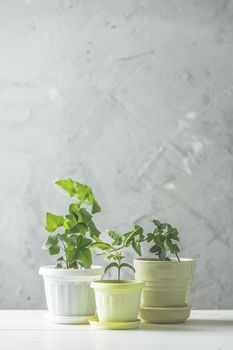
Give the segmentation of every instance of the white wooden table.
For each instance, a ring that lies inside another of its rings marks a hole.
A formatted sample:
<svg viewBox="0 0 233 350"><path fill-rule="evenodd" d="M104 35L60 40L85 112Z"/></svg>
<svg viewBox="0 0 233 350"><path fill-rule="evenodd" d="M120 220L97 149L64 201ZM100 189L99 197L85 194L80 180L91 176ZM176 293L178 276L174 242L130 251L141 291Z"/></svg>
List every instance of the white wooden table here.
<svg viewBox="0 0 233 350"><path fill-rule="evenodd" d="M57 325L49 323L44 318L45 310L0 310L0 350L54 350L70 350L74 349L81 350L133 350L137 349L148 350L162 350L166 349L179 350L233 350L233 310L192 311L191 317L185 324L169 325L162 325L142 324L139 330L121 331L113 331L93 330L87 325Z"/></svg>

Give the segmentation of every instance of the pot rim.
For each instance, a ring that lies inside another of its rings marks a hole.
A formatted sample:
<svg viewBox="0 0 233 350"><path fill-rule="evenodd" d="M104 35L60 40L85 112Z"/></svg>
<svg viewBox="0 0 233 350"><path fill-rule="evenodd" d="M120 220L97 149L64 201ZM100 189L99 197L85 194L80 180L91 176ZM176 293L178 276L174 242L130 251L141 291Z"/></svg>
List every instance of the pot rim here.
<svg viewBox="0 0 233 350"><path fill-rule="evenodd" d="M55 277L67 277L86 276L96 276L104 274L104 268L103 266L93 265L91 268L87 269L76 269L72 268L68 269L56 268L55 269L56 265L48 265L44 266L41 266L39 270L39 275Z"/></svg>
<svg viewBox="0 0 233 350"><path fill-rule="evenodd" d="M182 306L178 306L172 307L174 306L170 307L171 306L165 307L158 306L154 307L142 306L141 304L140 308L141 310L150 311L166 311L170 312L175 311L173 312L179 311L183 311L192 309L192 305L188 303Z"/></svg>
<svg viewBox="0 0 233 350"><path fill-rule="evenodd" d="M166 264L172 264L179 263L195 262L195 259L193 258L180 258L180 260L176 260L178 259L176 258L171 257L170 259L172 260L168 261L163 261L159 260L156 258L138 258L134 259L134 262L150 263L155 264L153 263Z"/></svg>
<svg viewBox="0 0 233 350"><path fill-rule="evenodd" d="M141 289L144 287L145 283L141 281L133 280L99 280L91 283L91 288L102 290L109 290L118 289L116 290L123 289Z"/></svg>

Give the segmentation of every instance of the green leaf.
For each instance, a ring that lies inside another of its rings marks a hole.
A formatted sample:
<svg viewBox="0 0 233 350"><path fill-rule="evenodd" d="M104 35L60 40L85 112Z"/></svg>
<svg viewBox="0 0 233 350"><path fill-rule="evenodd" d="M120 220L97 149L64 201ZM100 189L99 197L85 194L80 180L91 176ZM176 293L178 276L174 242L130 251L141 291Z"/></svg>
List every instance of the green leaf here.
<svg viewBox="0 0 233 350"><path fill-rule="evenodd" d="M175 244L173 244L174 252L174 253L179 252L180 252L180 251L179 247Z"/></svg>
<svg viewBox="0 0 233 350"><path fill-rule="evenodd" d="M132 232L129 232L125 234L125 238L123 242L124 245L129 246L132 241L133 241L135 236L136 236L137 233L134 231L130 231Z"/></svg>
<svg viewBox="0 0 233 350"><path fill-rule="evenodd" d="M92 214L93 214L97 213L101 211L101 208L97 201L94 199L93 201L92 210Z"/></svg>
<svg viewBox="0 0 233 350"><path fill-rule="evenodd" d="M59 238L59 234L54 234L56 235L49 235L49 236L46 242L43 244L42 249L48 249L49 247L53 247L58 245Z"/></svg>
<svg viewBox="0 0 233 350"><path fill-rule="evenodd" d="M168 248L173 255L174 252L174 247L172 242L170 238L168 238L166 239L166 243L168 247Z"/></svg>
<svg viewBox="0 0 233 350"><path fill-rule="evenodd" d="M92 238L99 237L100 233L100 232L97 228L92 220L88 223L90 234L90 235Z"/></svg>
<svg viewBox="0 0 233 350"><path fill-rule="evenodd" d="M109 255L107 252L107 259L111 260L109 259L117 260L118 262L122 260L124 258L121 254L120 252L113 253L111 251Z"/></svg>
<svg viewBox="0 0 233 350"><path fill-rule="evenodd" d="M92 240L84 237L83 238L82 234L76 235L78 234L73 234L69 237L71 241L71 245L70 243L67 248L68 250L70 245L72 249L72 245L79 250L85 249L87 247L92 243Z"/></svg>
<svg viewBox="0 0 233 350"><path fill-rule="evenodd" d="M162 237L163 230L161 230L158 228L156 228L153 232L154 236L159 235Z"/></svg>
<svg viewBox="0 0 233 350"><path fill-rule="evenodd" d="M155 226L159 227L161 225L160 221L159 221L155 219L151 221L153 222Z"/></svg>
<svg viewBox="0 0 233 350"><path fill-rule="evenodd" d="M58 258L57 261L64 261L64 257L62 256Z"/></svg>
<svg viewBox="0 0 233 350"><path fill-rule="evenodd" d="M70 228L69 232L74 234L77 233L81 233L85 238L87 231L88 233L88 228L86 224L76 224L74 227Z"/></svg>
<svg viewBox="0 0 233 350"><path fill-rule="evenodd" d="M82 223L78 224L77 224L76 228L78 233L80 232L84 237L85 237L85 236L88 231L88 226L86 224Z"/></svg>
<svg viewBox="0 0 233 350"><path fill-rule="evenodd" d="M97 242L92 244L91 243L91 248L98 248L102 250L106 250L112 247L111 246L111 245L107 243L103 242Z"/></svg>
<svg viewBox="0 0 233 350"><path fill-rule="evenodd" d="M83 237L82 238L80 245L80 249L84 249L85 248L90 247L91 243L92 243L92 239L87 238Z"/></svg>
<svg viewBox="0 0 233 350"><path fill-rule="evenodd" d="M148 243L152 241L153 239L154 241L154 234L150 233L147 234L147 239L146 239Z"/></svg>
<svg viewBox="0 0 233 350"><path fill-rule="evenodd" d="M178 233L177 229L173 228L172 229L170 233L169 232L169 237L173 239L174 240L179 241Z"/></svg>
<svg viewBox="0 0 233 350"><path fill-rule="evenodd" d="M123 240L121 236L118 232L112 230L108 230L107 233L110 238L112 238L114 246L115 245L121 245Z"/></svg>
<svg viewBox="0 0 233 350"><path fill-rule="evenodd" d="M134 229L137 233L137 235L142 235L143 233L143 229L140 225L136 225L135 224Z"/></svg>
<svg viewBox="0 0 233 350"><path fill-rule="evenodd" d="M75 203L71 203L69 206L69 211L71 214L75 214L77 218L79 215L80 208L79 204Z"/></svg>
<svg viewBox="0 0 233 350"><path fill-rule="evenodd" d="M66 178L68 179L63 179L55 181L55 185L57 185L57 187L63 190L68 193L69 196L72 197L76 194L76 190L75 183L71 178Z"/></svg>
<svg viewBox="0 0 233 350"><path fill-rule="evenodd" d="M66 250L67 258L69 266L70 265L71 265L76 262L79 258L79 251L76 247L72 246L73 247L69 246Z"/></svg>
<svg viewBox="0 0 233 350"><path fill-rule="evenodd" d="M134 230L131 231L125 234L124 235L123 245L128 246L137 238L138 240L138 242L142 240L143 229L139 225L135 225Z"/></svg>
<svg viewBox="0 0 233 350"><path fill-rule="evenodd" d="M73 181L71 178L66 178L68 179L64 179L55 181L55 183L58 187L60 189L64 190L71 197L75 197L79 202L79 204L84 206L87 205L91 205L92 207L92 212L93 214L101 211L101 208L97 201L95 200L94 195L92 189L88 186L84 184L77 182Z"/></svg>
<svg viewBox="0 0 233 350"><path fill-rule="evenodd" d="M94 197L93 194L92 190L89 186L82 184L78 182L75 182L76 190L76 198L82 203L84 203L87 199L88 203L89 204L93 204Z"/></svg>
<svg viewBox="0 0 233 350"><path fill-rule="evenodd" d="M109 264L105 267L105 275L106 273L110 268L114 267L118 268L118 264L115 262L113 262Z"/></svg>
<svg viewBox="0 0 233 350"><path fill-rule="evenodd" d="M132 243L133 250L134 249L139 256L141 256L141 248L139 243L134 241Z"/></svg>
<svg viewBox="0 0 233 350"><path fill-rule="evenodd" d="M164 245L162 239L160 238L163 238L159 235L156 235L154 238L154 240L156 244L159 248L164 249Z"/></svg>
<svg viewBox="0 0 233 350"><path fill-rule="evenodd" d="M60 236L60 240L67 244L68 245L72 245L73 243L72 239L70 239L72 238L67 235L69 234L61 234Z"/></svg>
<svg viewBox="0 0 233 350"><path fill-rule="evenodd" d="M63 226L64 222L64 217L62 216L58 216L54 214L48 212L47 214L46 212L46 224L45 229L49 232L55 232L57 228Z"/></svg>
<svg viewBox="0 0 233 350"><path fill-rule="evenodd" d="M85 208L81 208L79 211L80 216L79 217L79 223L84 223L88 225L92 218L92 216Z"/></svg>
<svg viewBox="0 0 233 350"><path fill-rule="evenodd" d="M79 259L78 259L80 263L81 263L83 267L87 268L91 266L92 263L92 259L90 249L84 248L86 249L81 250L79 255Z"/></svg>
<svg viewBox="0 0 233 350"><path fill-rule="evenodd" d="M160 249L157 245L153 245L150 249L149 251L152 253L157 253L161 250Z"/></svg>
<svg viewBox="0 0 233 350"><path fill-rule="evenodd" d="M159 229L163 230L163 229L167 228L167 224L160 224L159 227Z"/></svg>
<svg viewBox="0 0 233 350"><path fill-rule="evenodd" d="M49 254L51 255L55 255L59 254L60 250L60 248L57 244L57 247L56 245L54 246L50 246L49 249Z"/></svg>
<svg viewBox="0 0 233 350"><path fill-rule="evenodd" d="M78 223L77 218L78 217L73 215L75 214L69 214L71 215L66 215L66 223L69 229L70 230L72 230Z"/></svg>
<svg viewBox="0 0 233 350"><path fill-rule="evenodd" d="M127 267L131 269L135 272L135 270L133 266L127 263L121 263L120 266L120 268L125 267Z"/></svg>
<svg viewBox="0 0 233 350"><path fill-rule="evenodd" d="M69 250L71 246L71 250L74 247L79 249L80 244L82 240L82 235L78 235L75 233L74 233L70 235L69 236L67 240L67 245L68 243L67 249Z"/></svg>

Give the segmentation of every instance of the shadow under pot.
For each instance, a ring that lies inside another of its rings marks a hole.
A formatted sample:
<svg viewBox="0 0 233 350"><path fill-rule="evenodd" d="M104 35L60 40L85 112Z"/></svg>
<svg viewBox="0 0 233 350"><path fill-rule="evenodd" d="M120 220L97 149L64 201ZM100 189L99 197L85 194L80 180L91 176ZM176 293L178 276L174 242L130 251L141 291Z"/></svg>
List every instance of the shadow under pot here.
<svg viewBox="0 0 233 350"><path fill-rule="evenodd" d="M195 266L195 259L180 259L180 261L172 258L171 261L162 261L155 259L146 259L140 258L134 260L135 274L135 279L145 282L145 287L143 287L140 311L140 317L144 322L159 323L173 323L184 322L190 315L191 307L188 303L189 296L194 276Z"/></svg>
<svg viewBox="0 0 233 350"><path fill-rule="evenodd" d="M100 266L94 266L89 269L62 269L56 268L52 265L50 266L44 266L39 269L39 274L43 276L45 289L46 298L48 309L46 316L52 323L75 324L88 323L88 319L95 314L96 307L94 293L90 286L91 282L97 280L101 279L104 273L104 268Z"/></svg>

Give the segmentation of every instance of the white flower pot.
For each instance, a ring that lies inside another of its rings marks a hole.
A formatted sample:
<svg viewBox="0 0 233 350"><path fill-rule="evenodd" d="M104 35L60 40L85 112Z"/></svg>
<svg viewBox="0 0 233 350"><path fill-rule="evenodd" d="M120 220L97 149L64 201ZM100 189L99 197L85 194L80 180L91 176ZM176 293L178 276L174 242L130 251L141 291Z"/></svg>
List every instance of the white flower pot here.
<svg viewBox="0 0 233 350"><path fill-rule="evenodd" d="M104 272L104 268L99 266L94 266L89 269L59 269L54 266L45 266L40 268L39 274L43 276L44 280L46 298L50 319L56 322L67 323L83 323L88 322L88 317L95 315L96 306L95 305L95 300L93 291L90 287L90 282L101 279Z"/></svg>

